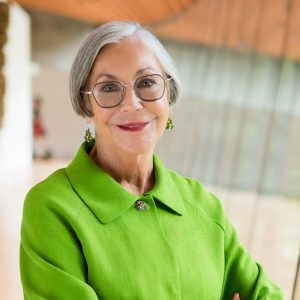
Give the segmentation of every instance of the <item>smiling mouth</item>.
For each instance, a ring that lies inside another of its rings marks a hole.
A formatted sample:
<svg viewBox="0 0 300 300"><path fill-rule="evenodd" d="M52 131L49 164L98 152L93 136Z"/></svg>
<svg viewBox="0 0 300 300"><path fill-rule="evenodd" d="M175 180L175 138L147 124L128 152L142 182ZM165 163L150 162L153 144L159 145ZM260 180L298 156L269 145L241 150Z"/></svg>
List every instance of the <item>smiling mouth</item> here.
<svg viewBox="0 0 300 300"><path fill-rule="evenodd" d="M119 127L120 129L125 131L132 132L142 131L150 122L144 122L142 123L130 123L122 125L117 125L118 129Z"/></svg>

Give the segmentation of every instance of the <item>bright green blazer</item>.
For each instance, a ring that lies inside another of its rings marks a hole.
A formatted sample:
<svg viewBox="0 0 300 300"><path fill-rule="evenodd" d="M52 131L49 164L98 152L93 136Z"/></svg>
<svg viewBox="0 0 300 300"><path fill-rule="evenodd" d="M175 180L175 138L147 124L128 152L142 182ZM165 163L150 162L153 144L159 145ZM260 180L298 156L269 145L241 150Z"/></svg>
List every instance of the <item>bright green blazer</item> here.
<svg viewBox="0 0 300 300"><path fill-rule="evenodd" d="M282 291L268 279L262 267L255 263L239 241L236 231L228 220L218 199L203 188L198 181L183 177L172 171L165 168L158 157L154 155L155 186L143 196L131 194L94 163L89 156L83 143L74 159L67 168L58 170L29 191L24 204L21 232L20 261L21 276L25 299L36 300L44 299L81 300L119 300L123 299L132 300L204 300L231 299L235 292L240 293L241 299L283 299ZM137 210L136 200L144 200L148 209Z"/></svg>

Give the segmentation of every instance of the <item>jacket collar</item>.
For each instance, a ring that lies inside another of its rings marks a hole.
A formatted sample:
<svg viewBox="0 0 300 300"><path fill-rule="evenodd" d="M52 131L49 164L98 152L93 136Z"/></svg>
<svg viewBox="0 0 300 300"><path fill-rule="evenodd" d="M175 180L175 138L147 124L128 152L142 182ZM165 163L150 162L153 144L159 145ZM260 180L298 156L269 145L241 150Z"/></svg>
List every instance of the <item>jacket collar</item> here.
<svg viewBox="0 0 300 300"><path fill-rule="evenodd" d="M102 223L109 223L119 216L135 203L140 197L129 192L121 185L105 172L89 157L85 143L83 143L80 147L74 159L66 168L66 174L73 188L80 197ZM155 186L146 194L151 194L155 199L161 202L180 215L184 214L184 206L182 196L175 183L170 172L164 166L157 156L154 155Z"/></svg>
<svg viewBox="0 0 300 300"><path fill-rule="evenodd" d="M153 160L154 164L155 180L155 186L146 194L150 194L156 199L162 203L167 206L180 215L184 215L184 203L183 196L180 189L180 186L176 184L176 179L178 175L171 171L165 168L165 167L156 154L154 154L154 158Z"/></svg>

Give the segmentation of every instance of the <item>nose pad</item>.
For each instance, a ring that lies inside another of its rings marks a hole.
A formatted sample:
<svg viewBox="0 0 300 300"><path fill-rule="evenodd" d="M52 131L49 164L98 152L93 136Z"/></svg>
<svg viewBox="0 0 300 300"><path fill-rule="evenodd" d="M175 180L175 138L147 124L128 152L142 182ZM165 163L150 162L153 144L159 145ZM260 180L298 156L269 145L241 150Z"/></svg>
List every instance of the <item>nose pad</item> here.
<svg viewBox="0 0 300 300"><path fill-rule="evenodd" d="M133 86L129 85L126 85L125 88L125 93L124 98L121 104L121 106L122 110L127 111L134 111L139 110L143 108L142 101L137 95L135 91Z"/></svg>

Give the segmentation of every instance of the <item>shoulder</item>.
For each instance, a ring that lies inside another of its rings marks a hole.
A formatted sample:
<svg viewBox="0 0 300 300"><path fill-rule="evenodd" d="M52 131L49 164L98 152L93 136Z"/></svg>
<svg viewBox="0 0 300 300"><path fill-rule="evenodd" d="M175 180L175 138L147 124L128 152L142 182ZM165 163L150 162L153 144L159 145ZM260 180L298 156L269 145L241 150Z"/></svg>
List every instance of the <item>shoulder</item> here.
<svg viewBox="0 0 300 300"><path fill-rule="evenodd" d="M28 201L32 199L38 199L40 198L47 199L55 197L60 194L62 194L69 190L70 186L70 184L65 173L65 169L60 169L58 170L57 170L48 177L42 181L32 187L29 191L26 197L26 201Z"/></svg>
<svg viewBox="0 0 300 300"><path fill-rule="evenodd" d="M223 207L219 199L213 194L206 189L198 180L191 178L183 176L172 170L168 169L167 171L172 178L179 190L183 199L187 206L191 207L196 210L200 212L216 223L224 229L225 215Z"/></svg>
<svg viewBox="0 0 300 300"><path fill-rule="evenodd" d="M44 216L53 215L59 216L75 221L78 213L82 207L83 203L74 191L66 175L65 169L60 169L51 174L51 175L41 182L32 187L27 194L24 202L23 211L23 219L35 217L40 218Z"/></svg>

